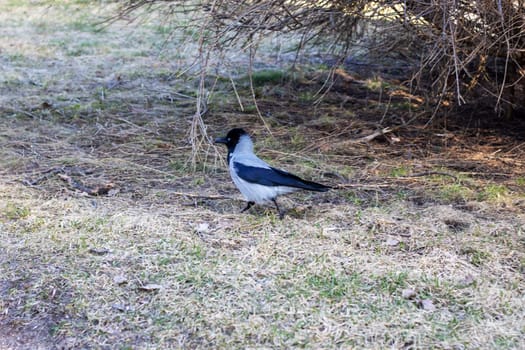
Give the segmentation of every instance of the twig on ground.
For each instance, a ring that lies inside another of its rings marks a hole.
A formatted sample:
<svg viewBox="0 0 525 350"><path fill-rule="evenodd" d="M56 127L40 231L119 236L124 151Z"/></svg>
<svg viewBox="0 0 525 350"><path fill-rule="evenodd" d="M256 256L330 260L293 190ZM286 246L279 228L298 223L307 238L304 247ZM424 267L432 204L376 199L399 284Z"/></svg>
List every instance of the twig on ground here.
<svg viewBox="0 0 525 350"><path fill-rule="evenodd" d="M68 175L64 173L58 173L57 176L62 180L68 183L71 188L78 190L92 196L106 195L108 192L116 186L114 184L110 183L103 185L99 185L92 187L88 187L77 181L72 178Z"/></svg>
<svg viewBox="0 0 525 350"><path fill-rule="evenodd" d="M54 167L47 170L41 172L41 176L34 180L26 179L22 180L22 183L28 186L35 186L57 174L61 173L65 173L83 176L94 172L91 170L84 170L77 167L67 167L62 166L58 167Z"/></svg>
<svg viewBox="0 0 525 350"><path fill-rule="evenodd" d="M407 178L420 177L432 175L437 175L448 176L453 178L457 181L458 180L457 176L454 175L450 173L438 171L424 171L426 172L422 172L408 175L402 177Z"/></svg>
<svg viewBox="0 0 525 350"><path fill-rule="evenodd" d="M65 170L61 167L57 168L52 168L44 172L41 176L34 180L25 179L21 181L24 184L31 187L36 186L42 182L46 180L60 172L64 171Z"/></svg>
<svg viewBox="0 0 525 350"><path fill-rule="evenodd" d="M380 136L382 136L395 130L396 128L385 127L376 131L370 135L353 140L349 140L346 142L351 143L369 142Z"/></svg>
<svg viewBox="0 0 525 350"><path fill-rule="evenodd" d="M158 131L154 131L150 129L143 126L138 125L130 121L125 118L115 117L109 115L108 117L114 120L116 120L127 124L139 129L141 129L150 133L158 135L159 134Z"/></svg>
<svg viewBox="0 0 525 350"><path fill-rule="evenodd" d="M36 115L28 111L19 109L18 108L8 107L4 107L1 109L4 109L10 112L16 113L23 114L34 119L38 119L40 118Z"/></svg>
<svg viewBox="0 0 525 350"><path fill-rule="evenodd" d="M323 175L327 177L334 177L345 183L348 183L349 181L349 179L341 174L331 171L333 172L324 172Z"/></svg>
<svg viewBox="0 0 525 350"><path fill-rule="evenodd" d="M227 196L217 195L205 195L189 193L181 192L170 192L169 194L177 196L178 196L201 199L220 200L240 200L239 198L235 198Z"/></svg>
<svg viewBox="0 0 525 350"><path fill-rule="evenodd" d="M383 183L379 184L372 184L368 185L362 184L338 184L333 187L334 189L355 188L366 190L376 190L379 188L391 187L391 184Z"/></svg>
<svg viewBox="0 0 525 350"><path fill-rule="evenodd" d="M34 187L55 175L59 178L67 183L72 189L77 190L92 196L106 195L116 186L112 183L94 186L86 186L72 178L71 175L76 174L74 175L84 176L87 174L92 173L92 171L86 171L77 167L54 167L43 172L43 175L34 180L25 179L21 182L29 187Z"/></svg>

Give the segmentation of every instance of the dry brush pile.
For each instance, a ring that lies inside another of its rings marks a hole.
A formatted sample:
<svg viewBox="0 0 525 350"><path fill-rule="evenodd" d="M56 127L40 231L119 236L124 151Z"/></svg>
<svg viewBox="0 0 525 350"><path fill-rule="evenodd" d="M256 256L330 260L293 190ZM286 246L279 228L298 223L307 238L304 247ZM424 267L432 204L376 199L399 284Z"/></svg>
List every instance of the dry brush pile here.
<svg viewBox="0 0 525 350"><path fill-rule="evenodd" d="M169 16L179 12L198 12L200 29L201 65L207 66L210 51L242 47L254 56L260 40L273 33L286 34L292 33L301 38L297 48L298 52L312 45L340 58L332 65L337 66L347 58L357 38L367 36L372 45L371 49L382 54L398 52L412 61L414 69L412 78L407 84L425 95L430 106L439 107L456 106L474 102L491 101L483 104L498 111L497 115L522 116L525 98L525 2L521 0L470 1L452 0L427 1L423 0L383 1L343 0L330 1L276 0L201 0L128 0L121 6L119 18L130 18L137 14L137 9L165 13Z"/></svg>

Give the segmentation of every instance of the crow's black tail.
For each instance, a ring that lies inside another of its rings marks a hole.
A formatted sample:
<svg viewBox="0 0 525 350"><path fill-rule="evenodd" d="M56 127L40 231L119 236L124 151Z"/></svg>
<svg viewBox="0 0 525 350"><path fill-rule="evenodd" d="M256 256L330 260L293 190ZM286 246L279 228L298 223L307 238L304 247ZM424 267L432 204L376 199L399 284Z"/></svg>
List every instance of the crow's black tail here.
<svg viewBox="0 0 525 350"><path fill-rule="evenodd" d="M320 192L325 192L332 188L331 187L317 183L312 181L304 180L297 176L280 169L272 168L275 172L280 176L279 181L275 181L280 185L282 185L291 187Z"/></svg>
<svg viewBox="0 0 525 350"><path fill-rule="evenodd" d="M310 181L304 180L301 179L302 186L300 188L307 190L321 192L325 192L331 189L331 187L325 185Z"/></svg>

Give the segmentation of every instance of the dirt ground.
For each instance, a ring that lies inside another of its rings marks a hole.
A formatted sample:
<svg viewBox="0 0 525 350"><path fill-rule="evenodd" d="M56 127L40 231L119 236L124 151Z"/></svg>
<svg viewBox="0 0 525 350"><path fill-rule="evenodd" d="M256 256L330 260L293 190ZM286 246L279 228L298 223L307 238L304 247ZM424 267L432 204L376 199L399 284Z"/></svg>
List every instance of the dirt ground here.
<svg viewBox="0 0 525 350"><path fill-rule="evenodd" d="M96 25L112 8L89 2L6 1L0 4L0 126L0 349L308 348L427 349L525 349L525 122L489 119L490 113L470 104L456 115L430 120L421 97L412 95L395 77L382 78L381 72L337 71L333 88L316 104L325 71L311 63L290 74L282 57L269 54L257 64L262 68L253 76L260 117L239 64L235 76L218 72L204 119L209 137L223 136L231 127L243 127L255 137L256 152L271 164L335 188L328 193L296 193L280 200L289 213L282 221L271 206L258 206L240 215L244 202L226 173L225 150L202 142L192 163L191 129L198 85L193 69L187 70L196 49L187 40L196 33L186 32L184 41L173 35L171 24L155 17L129 25L119 22L103 27ZM386 127L390 128L384 136L365 138ZM244 62L240 54L231 62Z"/></svg>

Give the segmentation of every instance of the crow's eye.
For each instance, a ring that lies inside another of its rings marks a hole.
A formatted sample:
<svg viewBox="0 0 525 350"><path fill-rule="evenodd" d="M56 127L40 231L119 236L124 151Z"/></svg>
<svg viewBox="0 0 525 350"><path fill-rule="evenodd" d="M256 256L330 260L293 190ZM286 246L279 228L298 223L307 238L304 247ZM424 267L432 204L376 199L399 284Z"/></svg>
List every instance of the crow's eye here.
<svg viewBox="0 0 525 350"><path fill-rule="evenodd" d="M230 142L232 140L229 138L227 138L227 141Z"/></svg>

